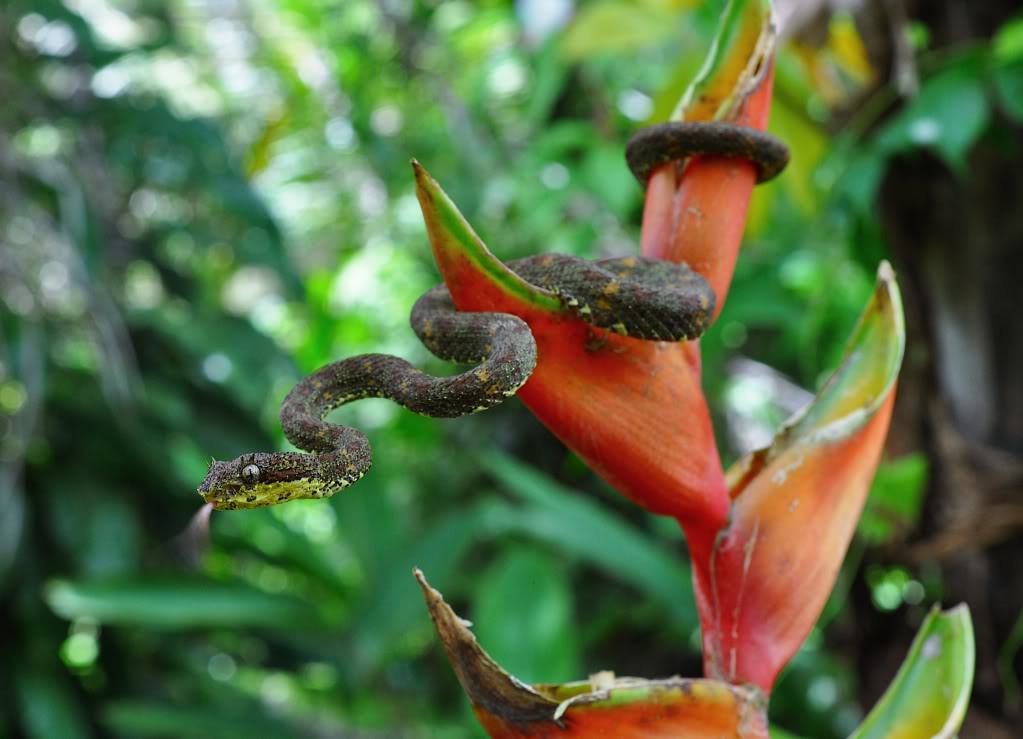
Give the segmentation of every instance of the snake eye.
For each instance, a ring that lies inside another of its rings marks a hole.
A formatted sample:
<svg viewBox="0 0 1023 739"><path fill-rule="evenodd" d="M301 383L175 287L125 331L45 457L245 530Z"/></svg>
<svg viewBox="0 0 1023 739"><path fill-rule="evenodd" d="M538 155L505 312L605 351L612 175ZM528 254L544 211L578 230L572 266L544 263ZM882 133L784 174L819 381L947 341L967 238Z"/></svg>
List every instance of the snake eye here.
<svg viewBox="0 0 1023 739"><path fill-rule="evenodd" d="M249 464L242 468L240 475L243 483L250 486L258 482L260 475L260 468L254 464Z"/></svg>

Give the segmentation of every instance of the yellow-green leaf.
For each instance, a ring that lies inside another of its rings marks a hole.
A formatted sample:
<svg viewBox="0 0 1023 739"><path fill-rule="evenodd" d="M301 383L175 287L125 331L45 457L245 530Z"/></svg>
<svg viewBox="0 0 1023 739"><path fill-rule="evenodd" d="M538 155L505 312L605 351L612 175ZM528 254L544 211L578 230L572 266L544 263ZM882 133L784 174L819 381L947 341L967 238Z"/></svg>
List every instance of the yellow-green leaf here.
<svg viewBox="0 0 1023 739"><path fill-rule="evenodd" d="M975 649L973 627L968 607L963 604L944 612L934 609L924 621L902 666L888 689L860 727L851 735L850 739L949 739L956 736L966 713L975 670Z"/></svg>
<svg viewBox="0 0 1023 739"><path fill-rule="evenodd" d="M268 593L241 583L222 583L198 577L168 576L139 579L117 579L77 582L56 579L47 585L44 596L47 603L54 612L66 619L91 618L102 623L164 629L178 629L215 626L256 626L289 629L296 623L312 625L322 623L314 607L290 596Z"/></svg>
<svg viewBox="0 0 1023 739"><path fill-rule="evenodd" d="M773 63L776 32L770 0L731 0L724 12L713 44L702 68L684 95L673 117L682 120L697 120L732 119L741 104L762 81Z"/></svg>
<svg viewBox="0 0 1023 739"><path fill-rule="evenodd" d="M576 60L602 54L626 52L650 46L667 40L676 34L681 10L694 4L696 0L648 0L642 3L631 0L606 0L583 7L563 36L561 50L568 59Z"/></svg>

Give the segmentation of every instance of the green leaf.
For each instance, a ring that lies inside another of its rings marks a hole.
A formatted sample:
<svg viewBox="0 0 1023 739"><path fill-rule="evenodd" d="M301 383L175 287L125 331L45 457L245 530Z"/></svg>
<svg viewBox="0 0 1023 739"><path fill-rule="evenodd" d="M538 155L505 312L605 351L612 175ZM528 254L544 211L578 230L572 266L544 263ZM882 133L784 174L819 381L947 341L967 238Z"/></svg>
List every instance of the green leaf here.
<svg viewBox="0 0 1023 739"><path fill-rule="evenodd" d="M625 0L606 0L583 7L562 38L562 51L569 60L579 60L603 54L627 52L651 46L666 40L674 34L678 13L670 10Z"/></svg>
<svg viewBox="0 0 1023 739"><path fill-rule="evenodd" d="M1023 59L1023 15L1018 15L1003 24L998 30L993 39L991 45L995 59L1004 62L1008 62Z"/></svg>
<svg viewBox="0 0 1023 739"><path fill-rule="evenodd" d="M973 681L975 662L974 634L969 611L965 604L944 612L934 609L924 621L899 672L885 693L860 727L851 735L850 739L946 739L956 736L966 712Z"/></svg>
<svg viewBox="0 0 1023 739"><path fill-rule="evenodd" d="M267 593L243 584L222 583L198 578L150 576L143 580L125 579L74 582L65 580L53 580L46 586L44 598L54 612L65 619L92 618L105 624L138 626L169 629L258 626L288 630L301 623L304 627L315 626L320 620L314 607L292 597Z"/></svg>
<svg viewBox="0 0 1023 739"><path fill-rule="evenodd" d="M1023 57L1002 65L996 66L993 70L993 83L1000 104L1005 113L1016 122L1023 122Z"/></svg>
<svg viewBox="0 0 1023 739"><path fill-rule="evenodd" d="M206 737L215 736L224 739L247 739L258 736L293 736L296 728L266 715L248 713L243 715L229 714L192 705L181 707L152 702L123 700L110 702L104 705L101 716L102 723L113 732L126 736L137 737Z"/></svg>
<svg viewBox="0 0 1023 739"><path fill-rule="evenodd" d="M371 667L391 651L395 644L417 626L425 626L421 612L416 606L420 595L407 575L415 567L428 568L437 575L438 581L448 582L461 564L478 531L478 509L471 508L466 511L454 511L443 517L433 519L431 527L413 540L395 548L378 572L377 579L370 588L367 599L351 627L351 633L358 634L359 658L362 667Z"/></svg>
<svg viewBox="0 0 1023 739"><path fill-rule="evenodd" d="M975 55L967 55L957 59L923 82L918 96L885 126L878 136L877 142L880 149L889 154L899 153L923 147L932 149L947 162L950 167L961 173L965 173L967 155L990 121L991 113L984 87L983 60Z"/></svg>
<svg viewBox="0 0 1023 739"><path fill-rule="evenodd" d="M536 56L534 81L531 86L529 103L525 117L534 136L542 136L552 124L551 112L564 88L569 70L559 57L556 38L553 37L546 41Z"/></svg>
<svg viewBox="0 0 1023 739"><path fill-rule="evenodd" d="M48 483L41 493L48 502L51 514L47 522L54 538L75 563L78 574L91 577L104 577L120 575L134 570L139 557L142 536L138 510L129 503L128 499L110 494L108 487L89 479L78 481L67 479L58 484ZM73 487L74 495L68 495Z"/></svg>
<svg viewBox="0 0 1023 739"><path fill-rule="evenodd" d="M509 551L482 575L482 585L474 602L473 619L478 637L487 647L491 655L509 671L530 682L567 680L579 674L579 649L569 583L560 565L548 555L531 548L520 548Z"/></svg>
<svg viewBox="0 0 1023 739"><path fill-rule="evenodd" d="M191 364L192 373L197 376L211 358L223 366L224 377L217 383L247 409L258 410L263 408L275 378L291 368L291 361L272 340L255 329L248 321L222 315L208 317L171 310L136 312L132 317L133 327L150 329L167 338Z"/></svg>
<svg viewBox="0 0 1023 739"><path fill-rule="evenodd" d="M818 211L821 192L814 179L815 173L829 146L829 141L823 128L807 117L805 112L787 102L784 97L773 102L769 131L783 141L798 142L791 150L791 159L788 166L789 176L777 180L777 186L784 189L798 206L808 215ZM764 197L773 192L773 188L763 188Z"/></svg>
<svg viewBox="0 0 1023 739"><path fill-rule="evenodd" d="M794 734L778 727L773 725L772 724L769 728L770 739L803 739L800 735Z"/></svg>
<svg viewBox="0 0 1023 739"><path fill-rule="evenodd" d="M580 169L580 175L586 190L594 192L606 205L610 211L622 218L627 217L629 209L634 203L637 191L621 153L620 145L611 145L594 142L590 146Z"/></svg>
<svg viewBox="0 0 1023 739"><path fill-rule="evenodd" d="M674 625L686 634L697 626L688 562L665 551L649 536L589 500L566 489L530 467L503 455L494 454L487 458L487 467L508 491L530 504L503 518L506 526L518 528L529 535L549 541L562 550L598 567L639 589L647 598L658 603L672 615Z"/></svg>
<svg viewBox="0 0 1023 739"><path fill-rule="evenodd" d="M92 735L85 715L65 677L57 673L41 672L28 665L22 664L16 673L16 694L20 708L21 725L32 739L85 739Z"/></svg>
<svg viewBox="0 0 1023 739"><path fill-rule="evenodd" d="M918 518L925 488L928 469L926 457L921 454L911 454L899 459L882 463L878 468L865 509L859 523L859 533L872 545L887 543L898 530L912 525Z"/></svg>
<svg viewBox="0 0 1023 739"><path fill-rule="evenodd" d="M698 33L692 32L681 39L677 57L668 79L654 97L652 113L646 121L650 123L669 119L704 61L711 39Z"/></svg>
<svg viewBox="0 0 1023 739"><path fill-rule="evenodd" d="M883 154L871 148L865 148L850 160L835 188L847 198L852 206L865 216L870 216L874 213L876 194L889 164Z"/></svg>
<svg viewBox="0 0 1023 739"><path fill-rule="evenodd" d="M1021 609L1009 634L999 649L997 660L997 669L1003 685L1004 703L1010 710L1018 710L1023 693L1023 689L1015 668L1016 659L1023 646L1023 609Z"/></svg>

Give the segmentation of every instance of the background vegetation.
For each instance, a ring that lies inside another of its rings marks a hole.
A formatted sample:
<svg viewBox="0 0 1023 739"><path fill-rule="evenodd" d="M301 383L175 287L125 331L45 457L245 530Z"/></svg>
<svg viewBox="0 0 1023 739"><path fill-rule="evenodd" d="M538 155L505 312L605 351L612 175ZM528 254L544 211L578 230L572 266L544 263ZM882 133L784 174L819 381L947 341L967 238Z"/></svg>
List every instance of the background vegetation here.
<svg viewBox="0 0 1023 739"><path fill-rule="evenodd" d="M0 7L0 623L0 736L479 736L479 732L437 643L410 571L417 564L467 617L490 654L525 681L566 681L600 669L647 676L700 673L699 640L684 548L674 524L645 515L608 490L517 404L454 422L415 417L381 400L339 410L337 419L368 431L375 453L375 468L356 488L331 500L212 517L211 547L205 551L195 491L210 458L281 447L278 404L298 378L328 361L366 351L392 352L439 373L450 371L418 345L406 322L412 301L437 280L414 195L409 159L422 160L502 259L548 250L599 257L635 251L642 194L623 163L623 143L646 120L663 119L702 59L721 3L296 0L250 3L227 0L9 0ZM847 19L838 17L825 44L787 44L780 56L772 128L793 147L793 166L779 181L758 190L732 292L721 318L703 341L705 381L726 459L766 442L777 423L802 404L837 357L886 251L874 198L891 162L927 147L955 177L970 178L970 153L978 140L1003 137L1021 116L1023 22L1002 24L995 41L925 56L920 95L891 115L898 97L887 84L862 99L878 80ZM883 466L847 566L821 623L779 684L771 715L783 727L811 737L844 736L883 687L864 678L872 652L859 621L888 613L906 634L884 676L890 678L928 604L949 598L938 559L903 559L900 546L915 528L929 472L924 455L898 453ZM986 688L991 713L1018 711L1020 627L995 644L1001 679ZM922 52L929 48L927 25L900 27Z"/></svg>

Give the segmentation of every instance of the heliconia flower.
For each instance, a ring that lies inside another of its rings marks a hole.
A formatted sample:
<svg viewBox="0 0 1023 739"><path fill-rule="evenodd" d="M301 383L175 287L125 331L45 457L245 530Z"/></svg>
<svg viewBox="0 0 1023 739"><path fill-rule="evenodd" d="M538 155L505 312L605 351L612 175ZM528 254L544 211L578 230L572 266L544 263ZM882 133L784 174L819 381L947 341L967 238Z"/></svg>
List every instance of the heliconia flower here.
<svg viewBox="0 0 1023 739"><path fill-rule="evenodd" d="M649 511L674 517L686 531L702 632L706 678L651 681L604 676L573 684L526 686L505 673L481 650L466 627L418 574L440 637L483 726L495 737L590 736L640 737L767 736L766 703L776 677L807 636L828 597L859 517L887 435L905 340L901 300L891 267L881 264L874 293L852 335L842 362L810 406L782 428L772 444L737 463L726 475L721 466L700 381L699 342L673 343L643 341L597 330L563 309L556 295L525 282L490 252L440 187L418 163L413 163L418 195L436 262L458 310L507 312L526 320L537 342L537 367L518 395L535 416L616 489ZM682 171L670 164L653 171L647 186L640 248L644 256L686 263L711 283L719 311L731 281L757 170L743 158L691 157ZM765 129L770 102L775 34L769 0L731 0L706 64L674 114L680 120L720 120ZM869 727L893 725L888 706L904 706L938 726L958 726L971 684L972 632L954 612L928 620L922 633L941 632L948 640L938 662L956 675L954 701L932 698L940 691L915 672L901 677L862 737L889 736ZM929 648L922 646L910 657L919 661Z"/></svg>

